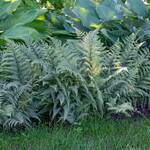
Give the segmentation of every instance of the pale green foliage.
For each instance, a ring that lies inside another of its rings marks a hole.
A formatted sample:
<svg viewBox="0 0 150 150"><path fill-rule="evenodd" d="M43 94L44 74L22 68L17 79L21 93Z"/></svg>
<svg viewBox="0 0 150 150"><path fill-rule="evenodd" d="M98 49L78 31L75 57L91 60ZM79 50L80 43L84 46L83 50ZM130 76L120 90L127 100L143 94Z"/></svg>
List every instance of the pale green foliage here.
<svg viewBox="0 0 150 150"><path fill-rule="evenodd" d="M108 111L116 113L123 113L128 115L128 112L135 111L138 100L142 101L146 100L150 97L149 93L150 79L150 54L148 49L142 48L142 43L138 44L135 33L126 38L123 42L117 41L111 48L107 50L97 36L97 31L89 33L80 40L68 41L64 44L59 40L51 38L47 41L43 41L36 43L27 43L27 46L10 43L6 50L2 55L0 63L0 74L1 78L0 83L0 124L9 127L15 127L19 125L25 126L29 126L33 118L38 120L39 119L49 118L49 120L57 120L62 122L66 121L70 123L74 123L89 113L96 112L101 117Z"/></svg>
<svg viewBox="0 0 150 150"><path fill-rule="evenodd" d="M37 105L34 101L33 103L33 97L32 88L30 84L22 85L16 82L11 82L7 84L3 84L0 88L0 124L7 128L10 127L10 128L20 126L30 126L32 122L31 119L31 118L38 119L39 121L38 114L36 113L37 109Z"/></svg>
<svg viewBox="0 0 150 150"><path fill-rule="evenodd" d="M104 59L105 65L104 67L107 67L108 70L104 72L104 74L105 78L108 74L108 79L106 83L105 81L105 86L109 86L105 89L104 87L101 88L105 94L105 98L107 97L108 103L109 101L109 106L112 105L114 109L116 104L113 104L114 100L120 105L118 105L119 109L114 110L117 112L122 110L121 114L125 111L121 109L119 108L130 102L136 109L136 105L138 104L145 108L145 106L143 106L144 102L147 103L147 101L150 95L150 88L149 90L150 84L150 66L149 62L150 58L149 50L141 48L142 44L138 44L136 40L136 35L133 34L124 40L124 44L119 42L119 41L115 44L105 57ZM129 108L131 107L125 107L123 108L127 110L133 110ZM115 75L111 76L110 77L110 73Z"/></svg>
<svg viewBox="0 0 150 150"><path fill-rule="evenodd" d="M108 103L109 108L108 109L108 110L113 112L114 113L118 114L122 113L126 115L126 116L130 116L129 112L131 112L135 111L132 105L130 105L132 104L127 102L119 105L114 105L114 106L110 103L111 104Z"/></svg>
<svg viewBox="0 0 150 150"><path fill-rule="evenodd" d="M7 49L2 56L2 59L0 65L0 124L2 124L7 127L25 126L29 126L31 122L30 118L34 118L38 119L38 115L36 113L36 106L33 101L33 93L32 88L33 78L34 74L32 73L32 69L30 64L21 51L22 47L13 43L9 43L7 47Z"/></svg>
<svg viewBox="0 0 150 150"><path fill-rule="evenodd" d="M25 84L31 80L32 80L32 71L31 66L27 60L22 53L20 49L21 46L17 45L12 42L8 44L7 49L4 53L2 57L2 59L0 71L0 76L1 80L11 82L15 81L16 82L23 84Z"/></svg>
<svg viewBox="0 0 150 150"><path fill-rule="evenodd" d="M107 79L106 85L108 84L109 85L107 89L103 88L101 89L104 89L104 93L108 93L112 94L113 97L118 97L118 100L123 102L126 101L136 101L140 96L140 100L143 97L149 97L149 92L150 92L149 88L150 84L150 73L149 75L150 69L149 61L150 57L149 51L150 50L141 48L142 44L138 44L136 40L136 36L134 33L125 39L123 43L117 42L112 48L105 56L103 62L104 62L102 67L107 68L104 72L104 77L108 76L108 81Z"/></svg>

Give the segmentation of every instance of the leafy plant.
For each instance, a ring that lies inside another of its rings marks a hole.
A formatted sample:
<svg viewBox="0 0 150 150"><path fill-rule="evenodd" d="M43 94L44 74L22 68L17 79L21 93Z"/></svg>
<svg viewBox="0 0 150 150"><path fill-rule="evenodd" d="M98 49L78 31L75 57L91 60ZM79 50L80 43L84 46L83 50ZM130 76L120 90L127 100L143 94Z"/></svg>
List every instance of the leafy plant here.
<svg viewBox="0 0 150 150"><path fill-rule="evenodd" d="M14 0L16 1L11 0L9 1L1 0L0 3L0 10L1 8L0 17L0 39L9 40L7 39L24 40L28 40L28 39L32 40L36 40L46 35L42 34L44 33L46 34L48 28L46 25L39 17L40 16L45 14L46 10L42 9L37 5L34 6L30 5L29 4L31 4L32 3L28 0L28 5L27 6L25 2L21 0ZM41 29L42 27L42 30L39 30L39 28ZM36 23L36 27L35 25Z"/></svg>
<svg viewBox="0 0 150 150"><path fill-rule="evenodd" d="M134 108L131 103L127 102L119 105L116 105L116 103L113 105L112 103L108 103L108 107L110 107L107 109L113 113L118 114L123 114L130 117L132 116L129 114L135 111Z"/></svg>
<svg viewBox="0 0 150 150"><path fill-rule="evenodd" d="M150 85L150 56L149 49L144 48L142 43L138 42L136 34L132 34L128 37L121 41L118 40L110 49L106 48L97 35L98 31L88 33L80 40L68 40L66 44L59 40L51 38L45 41L26 43L26 45L9 44L6 49L1 55L0 64L0 124L7 127L28 126L31 124L34 119L39 120L39 118L42 120L57 121L73 123L79 120L84 116L91 113L97 113L101 118L107 113L122 113L130 115L130 111L134 111L139 109L139 104L146 109L150 91L149 87Z"/></svg>
<svg viewBox="0 0 150 150"><path fill-rule="evenodd" d="M66 17L65 22L65 29L71 32L76 32L77 29L83 31L89 31L95 29L100 29L100 32L104 39L112 43L116 42L118 38L123 38L138 30L142 31L139 34L140 39L142 40L146 37L150 38L149 37L149 30L148 26L149 18L149 11L147 7L143 2L142 0L137 0L136 3L134 1L130 0L124 0L126 1L118 0L105 0L101 1L87 0L81 1L83 0L77 0L74 7L67 9L69 8L64 9L64 13Z"/></svg>
<svg viewBox="0 0 150 150"><path fill-rule="evenodd" d="M34 77L32 73L32 69L29 63L22 54L20 50L20 46L13 43L9 43L9 45L6 50L2 55L2 58L0 62L0 124L7 128L10 127L10 128L23 126L30 126L32 122L30 118L38 119L37 109L38 103L33 100L34 96L33 87L33 85L32 85Z"/></svg>
<svg viewBox="0 0 150 150"><path fill-rule="evenodd" d="M52 8L58 10L60 10L64 8L65 7L69 7L73 5L75 1L76 0L42 0L38 1L42 4L44 4L47 8L52 9Z"/></svg>

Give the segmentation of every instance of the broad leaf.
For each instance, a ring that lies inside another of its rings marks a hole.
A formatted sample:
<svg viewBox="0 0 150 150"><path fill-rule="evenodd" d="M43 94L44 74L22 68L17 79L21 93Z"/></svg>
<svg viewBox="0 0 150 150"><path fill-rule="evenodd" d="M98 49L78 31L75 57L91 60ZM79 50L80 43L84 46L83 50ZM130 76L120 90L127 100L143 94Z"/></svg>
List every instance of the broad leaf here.
<svg viewBox="0 0 150 150"><path fill-rule="evenodd" d="M15 26L9 29L5 32L3 33L1 37L5 39L5 40L10 39L17 39L26 40L30 39L31 40L40 38L40 35L36 30L29 27L21 26Z"/></svg>
<svg viewBox="0 0 150 150"><path fill-rule="evenodd" d="M17 9L21 2L21 0L17 0L13 1L9 0L11 1L0 0L0 19L3 19L13 12Z"/></svg>
<svg viewBox="0 0 150 150"><path fill-rule="evenodd" d="M95 8L96 6L92 2L88 0L83 0L85 1L81 0L77 0L76 3L76 5L74 9L73 8L73 13L81 19L82 24L86 27L88 27L92 24L99 23L99 18L96 12Z"/></svg>
<svg viewBox="0 0 150 150"><path fill-rule="evenodd" d="M123 18L124 14L123 16L123 3L119 0L115 1L113 0L106 0L102 3L98 3L96 7L96 10L99 17L104 21L117 20Z"/></svg>
<svg viewBox="0 0 150 150"><path fill-rule="evenodd" d="M148 11L143 1L141 0L135 0L137 1L133 0L127 0L126 3L127 6L134 12L138 15L144 17L148 12Z"/></svg>
<svg viewBox="0 0 150 150"><path fill-rule="evenodd" d="M33 9L29 10L22 10L18 11L8 18L6 21L10 28L11 27L15 25L23 25L31 22L37 18L38 16L43 15L46 11L47 10L39 9Z"/></svg>

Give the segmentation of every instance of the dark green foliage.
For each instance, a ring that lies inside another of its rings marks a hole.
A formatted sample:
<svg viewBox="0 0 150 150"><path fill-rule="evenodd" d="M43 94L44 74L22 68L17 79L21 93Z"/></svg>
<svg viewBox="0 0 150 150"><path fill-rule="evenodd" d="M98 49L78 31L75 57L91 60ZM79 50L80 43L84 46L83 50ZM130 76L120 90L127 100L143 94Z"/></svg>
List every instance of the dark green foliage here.
<svg viewBox="0 0 150 150"><path fill-rule="evenodd" d="M38 18L40 16L45 14L46 13L46 9L41 9L40 6L33 1L29 0L25 1L19 0L14 1L12 0L8 1L2 0L0 2L0 43L3 43L1 42L2 40L1 39L6 40L10 39L21 40L29 40L27 39L33 40L37 40L40 38L45 37L48 31L48 26L45 24L44 19L42 20Z"/></svg>
<svg viewBox="0 0 150 150"><path fill-rule="evenodd" d="M132 0L124 0L126 1L118 0L105 0L98 2L100 1L88 0L77 0L74 7L72 8L68 8L64 9L65 19L65 29L71 32L75 32L76 30L87 31L95 29L100 29L100 33L104 38L107 42L112 43L116 42L118 38L122 38L127 36L134 32L138 31L139 30L141 31L138 36L139 36L141 40L149 38L149 29L148 25L149 19L149 12L148 7L144 4L142 0L136 0L136 2Z"/></svg>
<svg viewBox="0 0 150 150"><path fill-rule="evenodd" d="M48 7L48 3L49 5L53 5L53 6L57 12L58 9L59 10L63 9L65 7L69 7L73 5L75 1L76 0L41 0L40 3L43 4Z"/></svg>

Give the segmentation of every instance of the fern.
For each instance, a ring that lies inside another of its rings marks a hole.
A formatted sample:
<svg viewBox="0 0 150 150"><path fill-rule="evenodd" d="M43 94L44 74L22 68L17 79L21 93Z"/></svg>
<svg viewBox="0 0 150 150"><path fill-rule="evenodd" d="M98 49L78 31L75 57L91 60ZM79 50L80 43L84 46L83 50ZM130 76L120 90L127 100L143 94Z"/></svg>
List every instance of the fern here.
<svg viewBox="0 0 150 150"><path fill-rule="evenodd" d="M105 48L102 43L102 42L98 40L97 31L93 31L95 32L91 32L86 36L84 37L81 43L80 45L79 43L79 55L80 55L79 59L79 63L81 71L82 72L89 78L93 78L92 77L99 74L101 70L100 58L103 53L103 51Z"/></svg>
<svg viewBox="0 0 150 150"><path fill-rule="evenodd" d="M15 81L22 84L25 84L31 80L32 80L32 70L29 63L28 62L25 58L23 54L22 54L20 50L20 46L15 44L15 43L12 42L8 44L7 49L4 53L2 57L0 72L0 78L7 82L13 82Z"/></svg>
<svg viewBox="0 0 150 150"><path fill-rule="evenodd" d="M31 85L21 85L15 82L11 82L7 84L3 84L0 89L0 124L1 124L5 127L9 128L20 126L24 127L25 126L30 126L32 122L31 119L32 118L39 119L37 112L36 114L37 108L33 101L32 89Z"/></svg>
<svg viewBox="0 0 150 150"><path fill-rule="evenodd" d="M59 40L52 38L46 41L34 42L27 42L26 45L20 45L10 42L3 53L1 54L0 65L0 124L7 127L27 126L32 125L32 119L41 120L48 117L50 122L55 120L63 122L66 121L70 123L74 123L89 113L93 112L97 113L101 118L106 112L115 113L122 113L129 115L131 111L137 110L137 105L141 104L144 108L150 97L150 53L149 49L143 48L141 43L138 42L136 38L136 34L132 34L128 37L121 41L118 40L112 47L106 48L97 35L98 31L87 33L81 40L69 40L65 43Z"/></svg>
<svg viewBox="0 0 150 150"><path fill-rule="evenodd" d="M150 95L149 94L149 89L148 87L150 82L149 81L150 78L149 73L149 55L149 50L141 48L142 44L138 44L136 40L136 34L131 35L125 39L123 43L118 41L110 50L107 55L103 58L102 64L104 64L103 67L109 69L104 69L104 73L101 75L105 76L103 77L108 76L109 80L106 80L105 85L100 85L103 87L100 87L105 95L104 97L108 97L107 99L111 97L117 98L117 102L122 103L130 101L133 104L135 104L138 98L139 99L144 100L147 96L147 100ZM112 75L110 74L114 74L114 76ZM103 63L106 62L106 64ZM146 83L145 81L146 78Z"/></svg>
<svg viewBox="0 0 150 150"><path fill-rule="evenodd" d="M74 44L76 49L72 52L76 58L77 69L78 69L80 74L85 81L85 84L88 90L87 91L87 92L89 96L89 101L90 101L93 108L99 112L102 117L103 113L103 97L101 92L95 80L96 77L98 77L101 71L101 68L100 59L104 54L105 53L104 50L105 48L100 40L98 40L97 31L93 31L95 32L91 32L85 36L83 38L81 42L80 43L80 40L78 45L78 41ZM74 53L75 53L77 54L75 55Z"/></svg>
<svg viewBox="0 0 150 150"><path fill-rule="evenodd" d="M78 72L76 72L77 68L75 70L75 64L74 66L75 61L71 61L69 55L70 54L72 54L67 51L68 49L68 45L64 44L61 42L57 40L53 39L51 39L50 43L52 46L49 45L44 43L43 47L44 53L44 55L43 60L46 66L46 74L42 79L44 84L43 93L42 93L44 101L46 97L47 105L54 106L51 111L52 119L59 117L61 121L67 121L71 123L75 121L80 115L81 111L79 108L83 107L84 103L87 107L88 105L88 100L82 101L82 99L86 99L85 97L85 93L86 91L84 86L85 82ZM80 111L76 111L78 106L78 110L80 110ZM81 89L83 91L80 93ZM51 98L51 102L50 104L50 100ZM55 86L55 91L54 89ZM83 109L82 112L83 114Z"/></svg>
<svg viewBox="0 0 150 150"><path fill-rule="evenodd" d="M0 84L1 84L0 91L0 121L2 125L8 127L24 126L28 126L32 123L31 118L37 118L39 119L37 114L36 113L36 107L33 106L34 102L33 99L34 97L32 89L33 84L34 74L32 70L32 68L29 62L24 55L21 50L23 48L22 45L18 45L12 42L11 41L7 47L2 56L2 59L0 65L0 79L1 77Z"/></svg>

